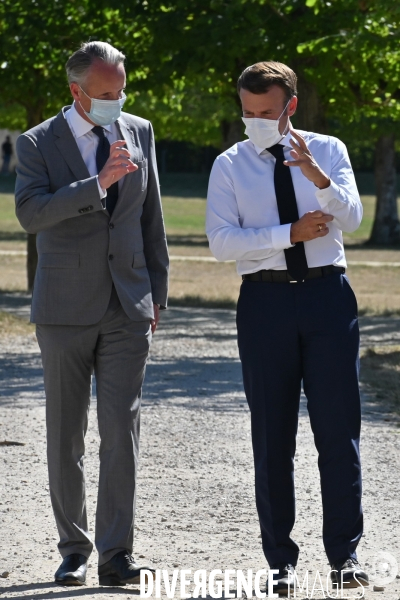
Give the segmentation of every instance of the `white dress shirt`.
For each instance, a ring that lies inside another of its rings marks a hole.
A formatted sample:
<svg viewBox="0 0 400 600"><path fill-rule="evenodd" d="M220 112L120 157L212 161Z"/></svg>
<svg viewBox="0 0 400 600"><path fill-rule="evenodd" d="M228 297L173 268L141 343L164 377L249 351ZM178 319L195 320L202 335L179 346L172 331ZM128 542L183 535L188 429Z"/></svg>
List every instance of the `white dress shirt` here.
<svg viewBox="0 0 400 600"><path fill-rule="evenodd" d="M283 270L287 268L283 249L291 247L290 236L290 224L280 225L274 185L275 158L266 150L255 146L249 139L238 143L217 157L213 166L209 182L206 219L206 231L212 252L219 261L237 260L237 270L240 275L266 269ZM334 220L327 224L330 232L324 237L304 242L307 263L310 268L327 265L346 266L343 244L342 231L349 232L355 231L360 224L362 216L362 206L345 145L336 138L319 134L299 131L317 163L332 182L328 188L320 190L303 175L299 167L290 167L298 208L299 217L310 211L321 210L334 216ZM291 137L290 130L282 141L286 160L293 160L289 153L292 148L288 142Z"/></svg>
<svg viewBox="0 0 400 600"><path fill-rule="evenodd" d="M78 112L74 103L69 110L65 113L65 117L78 146L80 152L91 177L98 175L96 163L96 153L99 141L99 137L91 131L94 125L85 120ZM119 139L121 139L121 135L118 130L116 124L114 123L103 127L106 136L110 145ZM101 199L105 198L107 194L106 190L102 189L97 178L100 197ZM122 184L123 178L119 182L119 189Z"/></svg>

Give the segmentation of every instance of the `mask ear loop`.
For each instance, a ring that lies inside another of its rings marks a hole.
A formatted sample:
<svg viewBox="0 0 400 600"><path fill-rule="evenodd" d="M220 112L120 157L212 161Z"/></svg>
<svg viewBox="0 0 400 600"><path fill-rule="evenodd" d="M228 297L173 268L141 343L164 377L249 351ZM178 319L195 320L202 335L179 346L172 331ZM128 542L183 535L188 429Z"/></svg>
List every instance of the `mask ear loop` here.
<svg viewBox="0 0 400 600"><path fill-rule="evenodd" d="M79 87L82 92L88 97L91 102L90 109L89 113L84 109L80 101L79 102L80 105L85 114L89 117L90 117L90 112L92 109L92 98L83 90L79 84L78 85Z"/></svg>
<svg viewBox="0 0 400 600"><path fill-rule="evenodd" d="M280 135L282 135L282 139L286 136L289 130L289 118L288 116L287 124L285 128L283 133ZM278 119L279 122L279 120L286 110L293 97L293 95L288 101L283 110L281 114Z"/></svg>
<svg viewBox="0 0 400 600"><path fill-rule="evenodd" d="M88 96L88 94L83 90L79 84L78 85L79 87L82 92L91 100L92 100L92 98ZM286 108L285 106L285 108L284 111Z"/></svg>

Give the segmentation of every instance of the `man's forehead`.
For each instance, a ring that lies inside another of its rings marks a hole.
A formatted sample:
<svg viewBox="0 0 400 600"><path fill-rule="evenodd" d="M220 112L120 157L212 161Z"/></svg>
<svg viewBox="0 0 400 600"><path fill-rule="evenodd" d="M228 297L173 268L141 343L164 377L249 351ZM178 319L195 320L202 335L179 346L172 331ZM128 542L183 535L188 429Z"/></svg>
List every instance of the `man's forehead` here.
<svg viewBox="0 0 400 600"><path fill-rule="evenodd" d="M86 80L89 85L98 83L103 82L110 82L114 80L121 80L125 81L126 76L124 67L123 63L113 64L108 64L101 60L97 60L91 65L87 72Z"/></svg>
<svg viewBox="0 0 400 600"><path fill-rule="evenodd" d="M281 106L285 99L285 94L281 87L273 84L265 93L259 94L254 94L249 91L244 89L240 90L240 95L242 106L248 108L252 107L258 110L269 110Z"/></svg>

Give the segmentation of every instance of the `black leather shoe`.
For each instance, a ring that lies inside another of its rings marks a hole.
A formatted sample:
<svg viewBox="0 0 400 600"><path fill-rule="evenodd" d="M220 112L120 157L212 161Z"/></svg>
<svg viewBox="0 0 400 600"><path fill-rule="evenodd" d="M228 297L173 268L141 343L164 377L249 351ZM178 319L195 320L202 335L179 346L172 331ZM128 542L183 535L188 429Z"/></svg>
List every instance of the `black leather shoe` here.
<svg viewBox="0 0 400 600"><path fill-rule="evenodd" d="M86 580L87 564L87 557L77 553L66 556L55 574L55 582L64 585L74 585L79 586L84 584Z"/></svg>
<svg viewBox="0 0 400 600"><path fill-rule="evenodd" d="M279 595L290 595L290 592L293 592L295 588L295 580L294 573L295 569L291 564L279 563L271 566L271 571L272 569L280 571L279 573L273 575L273 579L274 585L272 589L273 593L277 593ZM266 592L268 596L268 581L267 579L266 588Z"/></svg>
<svg viewBox="0 0 400 600"><path fill-rule="evenodd" d="M331 579L332 583L340 588L350 588L365 587L369 586L369 577L362 569L358 561L352 558L348 558L337 562L331 565Z"/></svg>
<svg viewBox="0 0 400 600"><path fill-rule="evenodd" d="M147 570L151 571L154 578L155 570L148 566L139 566L135 561L131 554L127 551L121 551L112 557L110 561L98 567L99 584L105 586L123 586L127 584L135 584L140 583L140 570Z"/></svg>

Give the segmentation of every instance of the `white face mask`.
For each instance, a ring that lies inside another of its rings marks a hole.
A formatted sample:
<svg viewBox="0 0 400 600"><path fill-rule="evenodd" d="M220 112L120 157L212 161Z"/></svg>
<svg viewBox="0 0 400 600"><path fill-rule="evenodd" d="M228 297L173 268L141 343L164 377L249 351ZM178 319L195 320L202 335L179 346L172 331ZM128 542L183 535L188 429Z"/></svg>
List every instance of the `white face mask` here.
<svg viewBox="0 0 400 600"><path fill-rule="evenodd" d="M83 89L79 86L81 90L91 101L91 108L89 112L85 111L80 103L82 109L90 120L97 125L102 126L110 125L120 117L122 108L126 100L126 96L123 92L122 98L115 100L102 100L90 98Z"/></svg>
<svg viewBox="0 0 400 600"><path fill-rule="evenodd" d="M278 119L276 120L260 118L246 118L242 117L242 120L246 126L245 133L254 144L259 147L264 149L273 146L283 139L289 126L289 119L283 135L279 131L279 120L285 111L290 101L289 100Z"/></svg>

